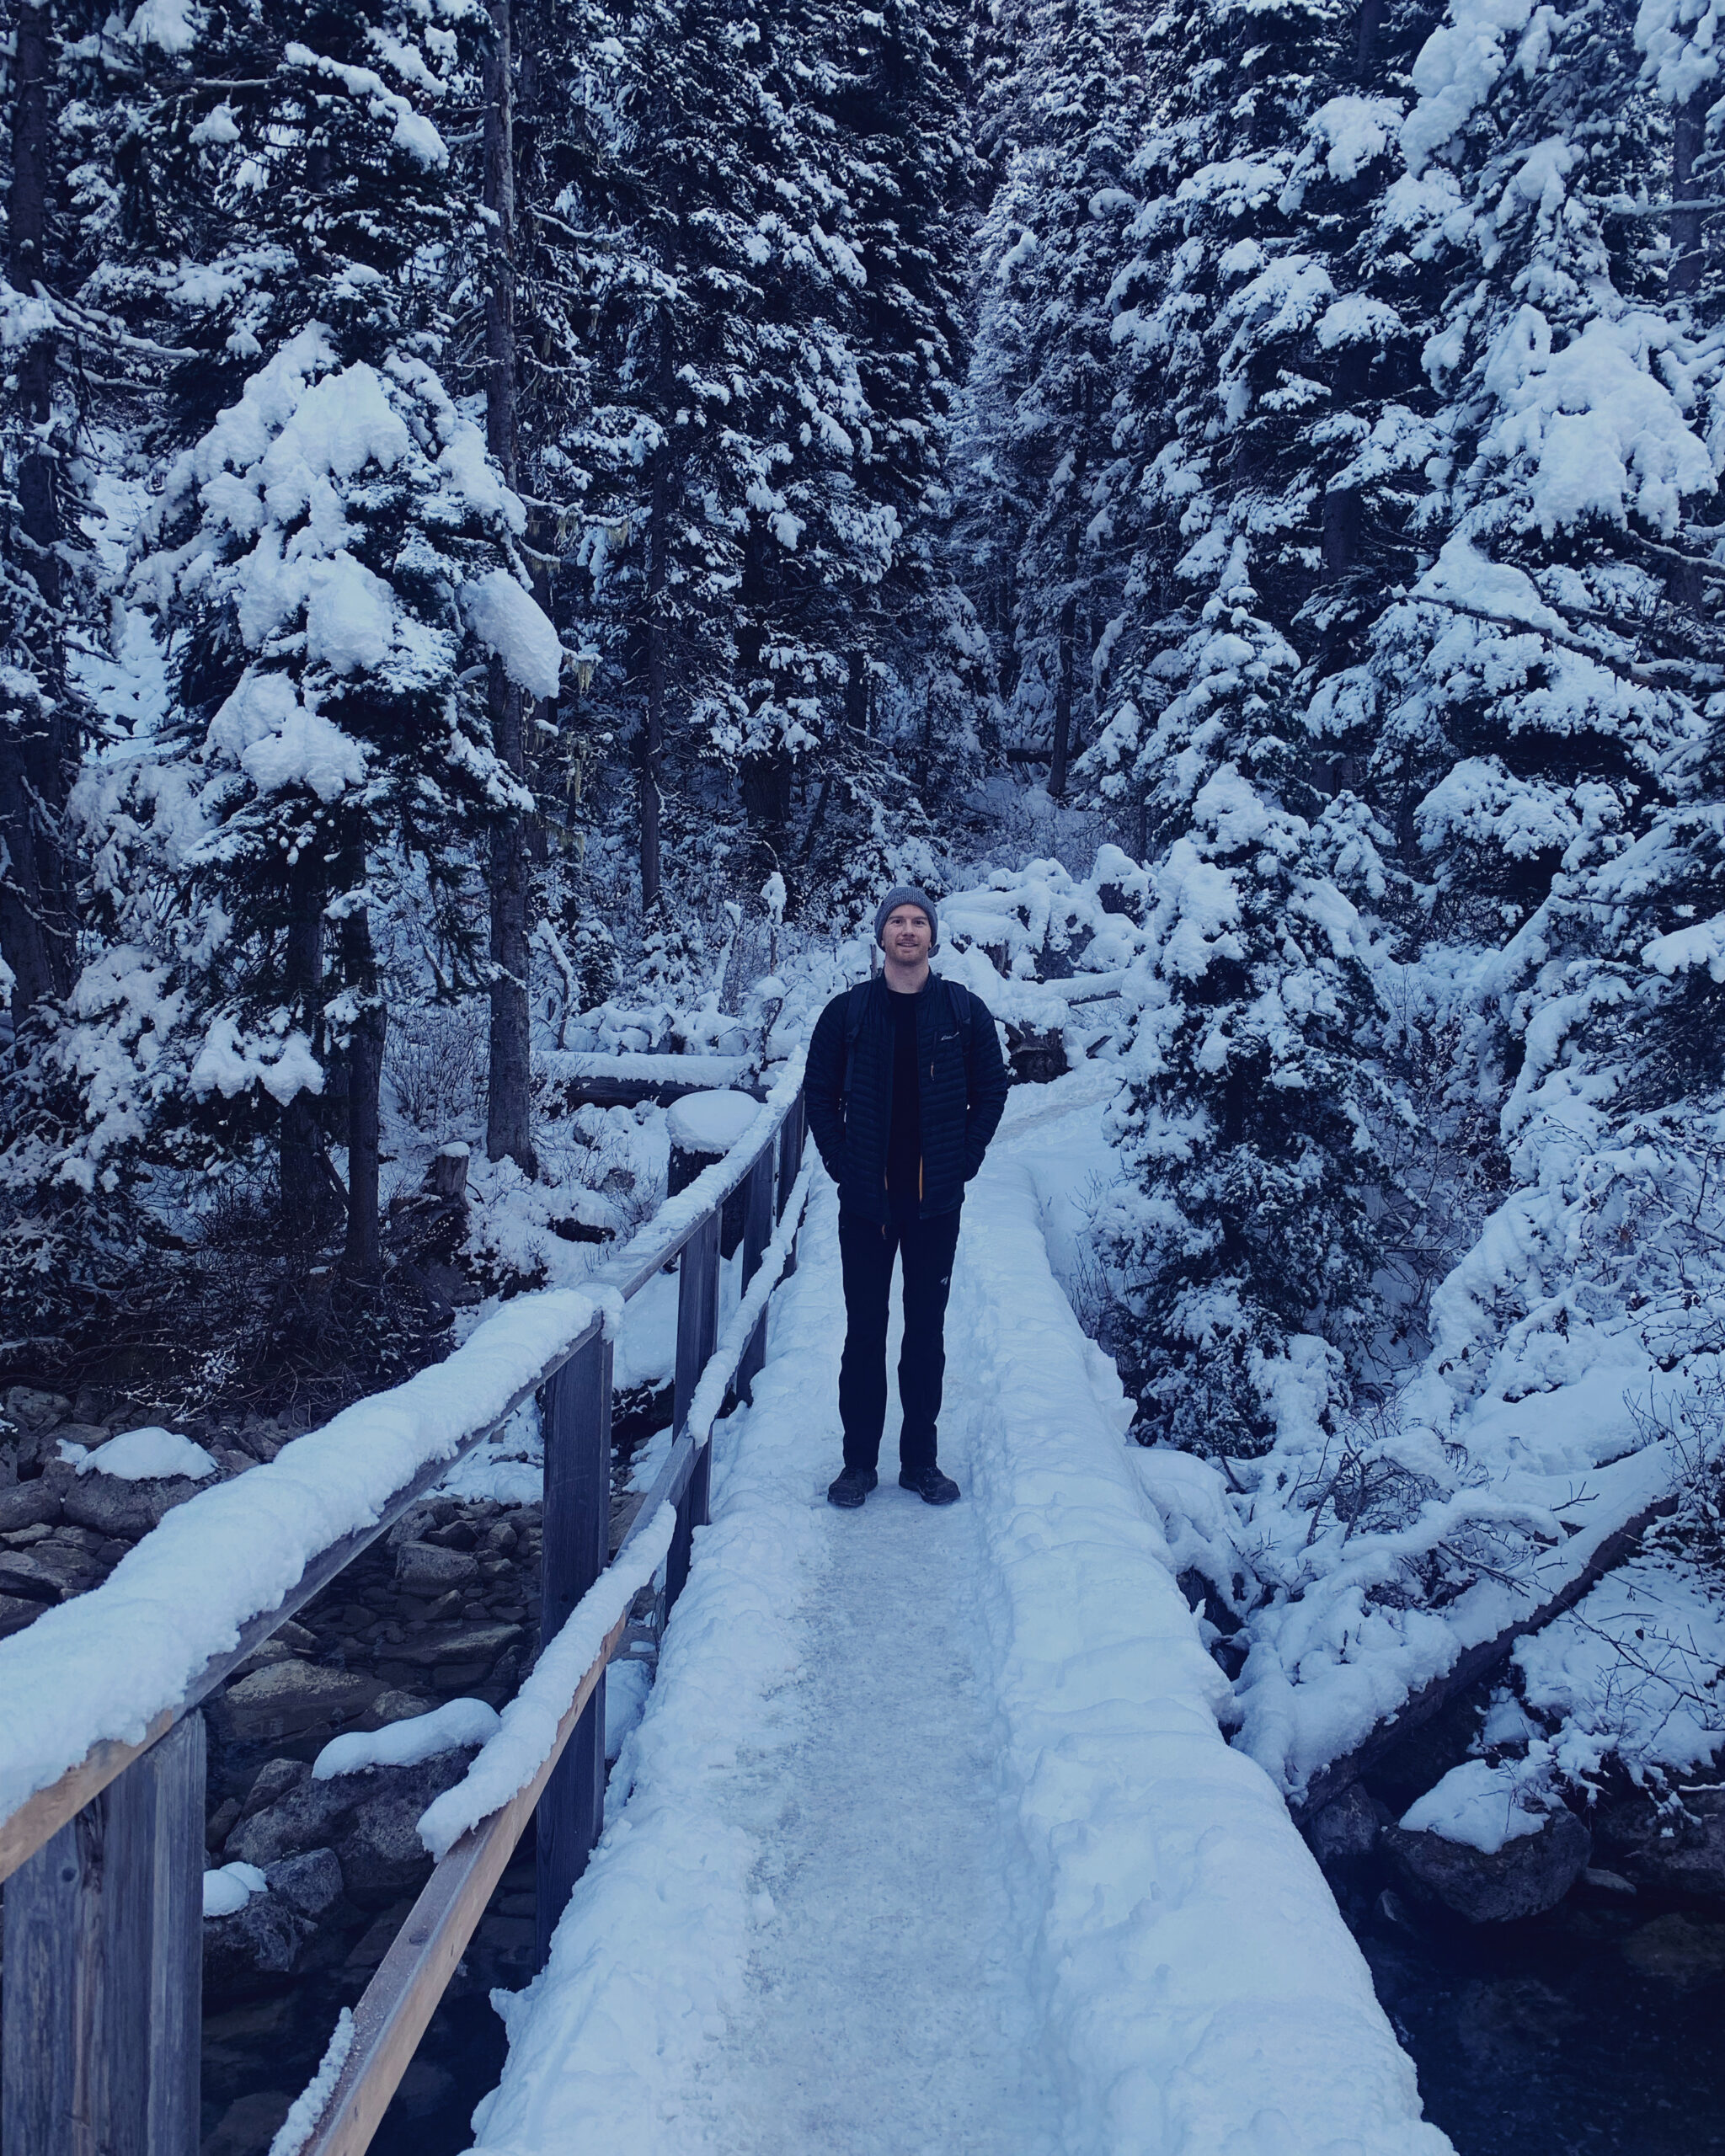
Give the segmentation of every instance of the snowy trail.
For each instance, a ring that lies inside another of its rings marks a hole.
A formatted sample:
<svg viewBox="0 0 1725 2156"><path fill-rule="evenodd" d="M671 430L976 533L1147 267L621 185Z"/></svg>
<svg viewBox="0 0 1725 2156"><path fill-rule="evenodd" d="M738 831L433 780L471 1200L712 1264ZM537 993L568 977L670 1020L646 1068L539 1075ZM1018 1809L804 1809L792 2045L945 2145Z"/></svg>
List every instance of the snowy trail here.
<svg viewBox="0 0 1725 2156"><path fill-rule="evenodd" d="M1445 2156L1352 1942L1268 1778L1222 1742L1213 1714L1221 1684L1170 1575L1162 1529L1123 1452L1114 1369L1084 1338L1049 1269L1035 1174L1071 1177L1071 1140L1046 1097L1017 1108L969 1201L953 1291L942 1454L967 1501L937 1512L895 1488L896 1423L889 1422L883 1486L859 1514L835 1514L822 1498L840 1458L835 1389L843 1326L833 1191L822 1181L812 1198L798 1271L774 1301L769 1360L754 1404L717 1434L713 1516L666 1637L657 1682L613 1773L605 1836L558 1932L547 1970L504 2008L511 2045L502 2085L475 2112L477 2146L502 2156ZM1095 1105L1081 1084L1067 1096L1076 1117Z"/></svg>
<svg viewBox="0 0 1725 2156"><path fill-rule="evenodd" d="M982 1645L973 1598L980 1553L974 1514L963 1507L937 1514L895 1486L896 1417L889 1422L882 1487L859 1516L836 1524L830 1561L808 1618L809 1654L796 1705L801 1736L775 1774L758 1780L759 1881L773 1909L760 1927L746 2002L698 2077L712 2147L730 2156L864 2156L864 2152L939 2152L939 2156L1041 2156L1059 2148L1053 2088L1035 2069L1038 2025L1027 1956L1009 1902L991 1715L976 1663ZM947 1462L968 1481L968 1460L948 1444Z"/></svg>

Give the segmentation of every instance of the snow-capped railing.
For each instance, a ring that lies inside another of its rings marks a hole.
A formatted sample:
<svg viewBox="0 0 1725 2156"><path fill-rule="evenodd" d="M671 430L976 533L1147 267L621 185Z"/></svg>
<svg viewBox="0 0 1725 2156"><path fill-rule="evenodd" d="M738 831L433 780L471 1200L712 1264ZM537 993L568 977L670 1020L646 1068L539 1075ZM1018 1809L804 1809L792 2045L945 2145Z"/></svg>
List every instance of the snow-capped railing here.
<svg viewBox="0 0 1725 2156"><path fill-rule="evenodd" d="M711 1430L729 1387L745 1401L764 1360L766 1297L789 1266L807 1186L800 1054L733 1148L667 1204L583 1289L518 1298L446 1360L285 1447L275 1460L177 1507L96 1589L0 1644L0 1876L7 1886L3 2114L8 2156L61 2156L74 2138L70 2105L100 2111L81 2131L159 2156L194 2156L198 2146L205 1748L199 1702L535 1393L542 1395L545 1443L541 1662L465 1783L462 1824L433 1840L438 1868L303 2104L306 2150L355 2156L365 2148L529 1818L537 1815L540 1957L602 1824L604 1675L643 1579L663 1570L667 1608L686 1578L694 1529L707 1520ZM622 1305L674 1260L681 1260L672 1453L622 1547L608 1566L612 1342ZM718 1342L721 1212L744 1187L743 1304Z"/></svg>

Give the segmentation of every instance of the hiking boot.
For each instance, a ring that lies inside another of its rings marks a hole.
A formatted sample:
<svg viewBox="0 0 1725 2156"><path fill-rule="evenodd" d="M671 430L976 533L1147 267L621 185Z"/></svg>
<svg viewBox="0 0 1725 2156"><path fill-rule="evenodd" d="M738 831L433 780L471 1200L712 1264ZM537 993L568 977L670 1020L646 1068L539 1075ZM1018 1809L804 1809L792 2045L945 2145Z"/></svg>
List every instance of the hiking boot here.
<svg viewBox="0 0 1725 2156"><path fill-rule="evenodd" d="M878 1486L878 1473L876 1470L846 1467L829 1486L827 1495L829 1502L840 1508L854 1509L862 1506L868 1494Z"/></svg>
<svg viewBox="0 0 1725 2156"><path fill-rule="evenodd" d="M949 1504L958 1500L961 1494L959 1486L933 1465L921 1470L901 1470L899 1479L900 1486L920 1496L926 1503L937 1506Z"/></svg>

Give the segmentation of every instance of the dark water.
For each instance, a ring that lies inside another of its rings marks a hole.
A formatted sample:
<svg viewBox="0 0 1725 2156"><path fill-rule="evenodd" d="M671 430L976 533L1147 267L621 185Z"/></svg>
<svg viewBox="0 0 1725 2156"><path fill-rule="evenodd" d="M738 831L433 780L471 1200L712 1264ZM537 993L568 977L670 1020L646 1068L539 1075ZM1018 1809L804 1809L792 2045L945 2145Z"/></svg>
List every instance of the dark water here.
<svg viewBox="0 0 1725 2156"><path fill-rule="evenodd" d="M1427 1919L1391 1900L1364 1902L1349 1913L1383 2004L1417 2067L1427 2116L1449 2134L1460 2156L1704 2156L1725 2150L1725 1916L1581 1888L1556 1911L1519 1924L1471 1927Z"/></svg>
<svg viewBox="0 0 1725 2156"><path fill-rule="evenodd" d="M374 2156L457 2156L473 2145L470 2122L473 2105L500 2078L506 2047L504 2025L489 2002L493 1985L515 1990L526 1981L531 1968L533 1861L531 1843L499 1884L473 1944L425 2036L371 2145ZM372 1972L342 1967L301 1977L291 1985L248 2000L206 2002L202 2070L202 2156L263 2156L291 2102L314 2074L342 2006L355 2004Z"/></svg>

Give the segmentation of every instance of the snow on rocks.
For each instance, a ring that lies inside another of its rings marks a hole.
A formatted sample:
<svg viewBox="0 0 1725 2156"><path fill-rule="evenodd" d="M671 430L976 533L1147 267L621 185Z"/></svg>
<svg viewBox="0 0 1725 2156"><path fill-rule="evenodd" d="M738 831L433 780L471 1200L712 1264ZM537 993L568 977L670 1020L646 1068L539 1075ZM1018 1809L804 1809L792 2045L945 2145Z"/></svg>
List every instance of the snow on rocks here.
<svg viewBox="0 0 1725 2156"><path fill-rule="evenodd" d="M243 1908L251 1896L268 1892L267 1882L261 1869L240 1860L205 1872L202 1892L202 1913L206 1919L230 1915Z"/></svg>
<svg viewBox="0 0 1725 2156"><path fill-rule="evenodd" d="M676 1526L675 1507L665 1503L585 1593L491 1730L462 1782L439 1796L421 1818L419 1832L425 1846L440 1860L466 1831L499 1809L531 1781L551 1753L558 1726L582 1679L601 1652L606 1636L665 1561Z"/></svg>
<svg viewBox="0 0 1725 2156"><path fill-rule="evenodd" d="M1590 1861L1593 1839L1584 1822L1558 1802L1551 1788L1551 1746L1539 1740L1519 1759L1465 1761L1451 1770L1382 1835L1383 1847L1412 1890L1474 1923L1507 1921L1536 1914L1556 1906L1573 1887Z"/></svg>
<svg viewBox="0 0 1725 2156"><path fill-rule="evenodd" d="M1439 2156L1448 2142L1421 2119L1418 2089L1321 1875L1263 1770L1223 1741L1215 1717L1227 1689L1172 1579L1169 1549L1121 1444L1113 1369L1081 1333L1049 1275L1029 1176L1009 1158L992 1158L972 1188L957 1279L953 1320L976 1382L975 1493L991 1562L980 1584L1006 1737L1005 1774L1034 1876L1049 2019L1068 2097L1067 2145L1073 2152L1200 2151L1257 2147Z"/></svg>
<svg viewBox="0 0 1725 2156"><path fill-rule="evenodd" d="M203 1448L188 1437L152 1425L117 1434L101 1445L88 1450L74 1444L61 1444L61 1456L71 1460L80 1477L95 1471L128 1481L181 1477L200 1481L217 1472L216 1460Z"/></svg>
<svg viewBox="0 0 1725 2156"><path fill-rule="evenodd" d="M499 1719L497 1710L483 1700L457 1698L428 1713L393 1721L373 1732L349 1732L337 1737L322 1748L312 1764L312 1779L321 1781L377 1767L413 1765L446 1751L483 1745L498 1730Z"/></svg>
<svg viewBox="0 0 1725 2156"><path fill-rule="evenodd" d="M244 1622L277 1606L315 1555L349 1534L373 1526L389 1498L434 1462L451 1459L468 1434L506 1414L552 1358L595 1319L615 1326L622 1305L615 1290L558 1290L510 1302L446 1361L344 1412L324 1428L286 1444L272 1462L201 1492L172 1511L94 1591L42 1614L25 1631L0 1642L0 1724L8 1734L0 1767L0 1817L56 1779L102 1739L137 1742L155 1715L179 1703L209 1661L234 1648Z"/></svg>
<svg viewBox="0 0 1725 2156"><path fill-rule="evenodd" d="M1533 1833L1507 1841L1498 1850L1484 1853L1431 1832L1386 1828L1381 1842L1403 1881L1421 1900L1437 1903L1471 1924L1510 1922L1544 1913L1560 1903L1589 1866L1593 1841L1586 1824L1573 1812L1560 1807L1540 1820Z"/></svg>
<svg viewBox="0 0 1725 2156"><path fill-rule="evenodd" d="M1551 1801L1541 1801L1536 1780L1530 1785L1525 1763L1508 1760L1494 1765L1477 1758L1459 1764L1408 1809L1398 1823L1404 1831L1429 1833L1488 1855L1496 1855L1509 1840L1537 1834L1551 1817Z"/></svg>

